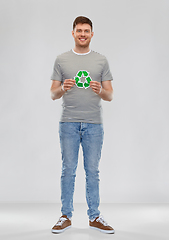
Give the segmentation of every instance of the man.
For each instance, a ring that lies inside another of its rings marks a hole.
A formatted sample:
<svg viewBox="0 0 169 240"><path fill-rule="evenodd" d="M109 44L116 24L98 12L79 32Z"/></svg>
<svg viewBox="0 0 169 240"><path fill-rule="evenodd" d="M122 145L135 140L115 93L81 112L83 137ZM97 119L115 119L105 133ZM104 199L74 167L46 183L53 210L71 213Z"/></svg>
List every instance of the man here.
<svg viewBox="0 0 169 240"><path fill-rule="evenodd" d="M61 209L62 215L57 223L52 229L53 234L62 232L71 226L71 220L73 208L73 200L74 186L78 161L78 153L80 144L82 145L84 161L84 167L86 175L86 198L88 206L89 226L105 233L114 233L114 229L105 222L98 209L100 200L99 195L99 170L98 170L103 140L103 130L101 108L100 101L102 99L106 101L111 101L113 97L113 89L111 83L112 78L106 58L100 54L90 50L89 46L94 33L93 32L91 20L85 17L80 16L74 20L72 33L75 43L75 48L57 57L54 66L53 73L51 77L52 82L51 89L51 98L54 100L63 97L63 108L59 128L60 142L62 157L61 193L62 208Z"/></svg>

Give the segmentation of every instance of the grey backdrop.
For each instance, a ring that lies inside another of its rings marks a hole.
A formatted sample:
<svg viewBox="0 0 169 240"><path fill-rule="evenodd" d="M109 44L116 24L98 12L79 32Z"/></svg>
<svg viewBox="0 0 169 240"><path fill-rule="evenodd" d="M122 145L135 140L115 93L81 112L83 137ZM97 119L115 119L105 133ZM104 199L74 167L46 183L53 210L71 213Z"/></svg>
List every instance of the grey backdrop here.
<svg viewBox="0 0 169 240"><path fill-rule="evenodd" d="M61 169L60 150L58 134L58 125L61 108L61 100L51 101L49 91L51 82L50 78L54 62L57 55L70 49L75 45L71 33L73 20L79 15L88 16L93 21L95 34L92 40L91 48L105 55L108 59L113 76L114 98L113 102L103 102L105 138L100 166L100 189L102 202L169 202L169 93L169 8L169 0L106 0L102 2L86 0L84 6L80 1L34 0L0 0L0 9L0 118L0 202L60 202L60 175ZM80 150L74 202L85 202L85 177L83 167L82 153Z"/></svg>

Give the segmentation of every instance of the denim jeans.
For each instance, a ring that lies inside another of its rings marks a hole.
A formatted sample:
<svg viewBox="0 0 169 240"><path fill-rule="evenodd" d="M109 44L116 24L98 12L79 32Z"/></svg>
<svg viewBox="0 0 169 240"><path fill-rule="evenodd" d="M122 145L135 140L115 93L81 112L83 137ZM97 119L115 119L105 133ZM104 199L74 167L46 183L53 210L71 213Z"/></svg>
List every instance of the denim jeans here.
<svg viewBox="0 0 169 240"><path fill-rule="evenodd" d="M72 217L73 205L73 198L76 172L78 161L78 155L80 144L81 144L83 151L84 166L86 178L86 199L88 206L87 214L88 214L90 220L95 219L100 213L99 209L98 209L100 201L99 192L99 163L101 156L101 152L103 141L103 137L104 133L102 124L97 124L78 122L60 122L59 128L60 142L62 157L62 163L61 186L61 198L62 206L61 211L63 215L67 215L68 219Z"/></svg>

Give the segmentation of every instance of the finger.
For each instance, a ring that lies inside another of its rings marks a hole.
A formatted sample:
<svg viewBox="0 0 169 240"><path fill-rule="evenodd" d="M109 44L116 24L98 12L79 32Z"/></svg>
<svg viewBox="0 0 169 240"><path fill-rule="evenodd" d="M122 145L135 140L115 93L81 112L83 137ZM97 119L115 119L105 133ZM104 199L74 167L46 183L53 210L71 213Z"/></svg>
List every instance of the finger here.
<svg viewBox="0 0 169 240"><path fill-rule="evenodd" d="M92 83L91 85L90 83L90 87L95 89L99 89L101 86L101 85L96 83Z"/></svg>
<svg viewBox="0 0 169 240"><path fill-rule="evenodd" d="M64 82L64 85L74 85L74 83L72 82Z"/></svg>
<svg viewBox="0 0 169 240"><path fill-rule="evenodd" d="M73 79L65 79L64 84L64 89L67 90L71 89L74 85L75 84L75 80Z"/></svg>
<svg viewBox="0 0 169 240"><path fill-rule="evenodd" d="M102 85L100 83L95 81L91 81L90 84L90 86L95 87L100 87Z"/></svg>
<svg viewBox="0 0 169 240"><path fill-rule="evenodd" d="M70 88L74 86L74 84L65 84L64 87L66 88Z"/></svg>
<svg viewBox="0 0 169 240"><path fill-rule="evenodd" d="M75 80L73 79L65 79L64 84L68 84L66 85L71 84L72 85L73 84L74 85L75 84Z"/></svg>
<svg viewBox="0 0 169 240"><path fill-rule="evenodd" d="M64 86L72 86L76 83L73 82L68 81L64 82Z"/></svg>
<svg viewBox="0 0 169 240"><path fill-rule="evenodd" d="M100 92L101 84L100 83L95 81L96 82L92 81L90 82L90 86L95 93L99 94Z"/></svg>
<svg viewBox="0 0 169 240"><path fill-rule="evenodd" d="M100 91L100 87L92 87L94 86L91 87L94 92L99 92Z"/></svg>

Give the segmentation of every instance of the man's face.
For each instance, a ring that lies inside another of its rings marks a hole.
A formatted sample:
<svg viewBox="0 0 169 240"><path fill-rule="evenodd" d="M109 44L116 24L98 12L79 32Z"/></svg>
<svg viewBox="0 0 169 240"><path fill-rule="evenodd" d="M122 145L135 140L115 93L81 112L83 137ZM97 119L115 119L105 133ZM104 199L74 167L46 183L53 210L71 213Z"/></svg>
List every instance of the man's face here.
<svg viewBox="0 0 169 240"><path fill-rule="evenodd" d="M85 48L89 46L91 39L93 36L93 32L91 30L91 26L88 24L79 24L81 23L77 24L73 31L72 32L72 36L74 37L75 43L77 47L83 47Z"/></svg>

